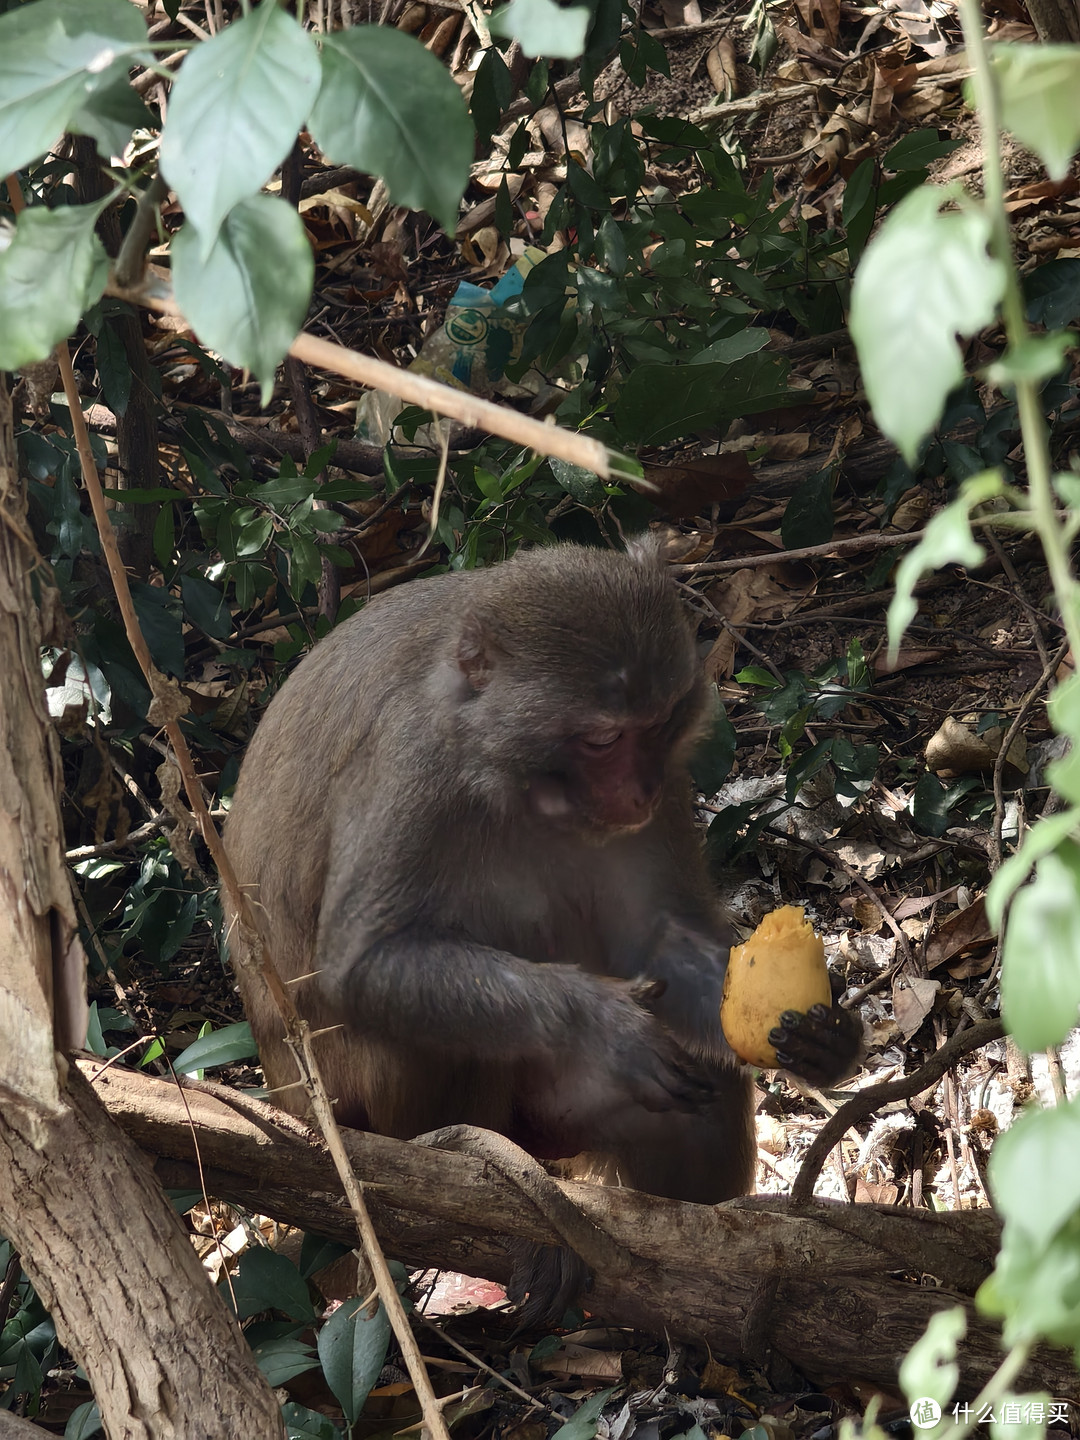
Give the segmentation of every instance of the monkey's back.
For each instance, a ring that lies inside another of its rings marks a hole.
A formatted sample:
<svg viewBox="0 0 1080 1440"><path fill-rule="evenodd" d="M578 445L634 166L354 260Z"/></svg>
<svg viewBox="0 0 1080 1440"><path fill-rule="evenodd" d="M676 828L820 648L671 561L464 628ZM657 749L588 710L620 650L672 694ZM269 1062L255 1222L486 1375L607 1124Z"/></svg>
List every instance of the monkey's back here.
<svg viewBox="0 0 1080 1440"><path fill-rule="evenodd" d="M447 636L445 596L460 586L461 576L453 574L416 581L380 597L343 622L307 654L268 705L245 755L225 831L226 845L242 889L266 917L276 969L286 982L311 972L341 776L348 769L352 785L362 784L366 760L377 766L387 738L377 732L392 721L395 692L415 684L425 656L436 652ZM243 964L236 967L241 996L258 1045L268 1087L290 1085L297 1070L282 1037L282 1023L260 980L252 980ZM313 1028L335 1025L341 1017L322 995L316 980L293 987L297 1004ZM357 1070L356 1048L338 1033L320 1041L320 1060L327 1075L338 1076ZM251 942L226 903L229 953L249 953ZM284 1108L303 1115L307 1105L304 1091L294 1088L272 1098ZM377 1084L377 1077L353 1075L353 1086ZM346 1122L363 1123L349 1113Z"/></svg>

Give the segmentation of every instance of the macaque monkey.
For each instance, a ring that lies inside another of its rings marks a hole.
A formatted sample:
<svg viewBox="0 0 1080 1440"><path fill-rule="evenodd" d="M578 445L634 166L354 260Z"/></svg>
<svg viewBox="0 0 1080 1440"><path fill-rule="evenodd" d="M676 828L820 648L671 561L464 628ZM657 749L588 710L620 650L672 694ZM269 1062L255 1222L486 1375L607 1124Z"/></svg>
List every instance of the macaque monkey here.
<svg viewBox="0 0 1080 1440"><path fill-rule="evenodd" d="M269 706L242 765L226 837L240 882L265 913L277 966L286 979L317 972L294 988L297 1004L314 1029L339 1026L317 1041L320 1066L341 1123L404 1139L464 1123L500 1132L542 1160L570 1161L569 1173L690 1201L715 1203L751 1190L756 1160L750 1078L723 1040L718 1018L729 939L708 880L692 815L687 763L701 724L706 687L675 591L657 559L562 545L523 553L494 568L415 581L373 601L317 645ZM828 1083L852 1069L862 1030L848 1013L817 1006L808 1016L786 1014L773 1039L783 1062L814 1083ZM243 996L270 1088L291 1085L297 1074L269 997L242 979ZM295 1086L272 1099L301 1112L307 1097Z"/></svg>

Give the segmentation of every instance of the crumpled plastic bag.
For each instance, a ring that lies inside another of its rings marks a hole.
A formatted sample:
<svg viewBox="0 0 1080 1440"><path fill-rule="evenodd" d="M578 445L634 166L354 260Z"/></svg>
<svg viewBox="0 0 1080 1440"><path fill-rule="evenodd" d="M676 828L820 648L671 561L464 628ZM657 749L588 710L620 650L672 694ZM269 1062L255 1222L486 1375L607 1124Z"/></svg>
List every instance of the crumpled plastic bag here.
<svg viewBox="0 0 1080 1440"><path fill-rule="evenodd" d="M519 355L527 322L506 312L506 304L521 293L526 277L546 253L537 247L530 247L490 290L467 281L460 282L449 302L443 324L426 339L410 370L483 397L496 393L519 395L533 393L536 387L504 381L504 368ZM367 391L358 403L356 437L384 446L393 434L395 420L405 405L400 398L380 390ZM413 444L437 446L439 442L430 425L417 430Z"/></svg>

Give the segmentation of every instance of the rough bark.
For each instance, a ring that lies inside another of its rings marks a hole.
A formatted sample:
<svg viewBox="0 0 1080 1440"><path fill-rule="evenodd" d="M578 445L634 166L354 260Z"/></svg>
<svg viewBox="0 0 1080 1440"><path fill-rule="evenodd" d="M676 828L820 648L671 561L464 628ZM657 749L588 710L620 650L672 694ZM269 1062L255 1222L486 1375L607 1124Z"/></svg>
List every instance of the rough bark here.
<svg viewBox="0 0 1080 1440"><path fill-rule="evenodd" d="M1080 42L1080 3L1076 0L1027 0L1026 7L1040 39L1044 44L1073 43Z"/></svg>
<svg viewBox="0 0 1080 1440"><path fill-rule="evenodd" d="M139 1151L105 1111L77 1069L72 1069L62 1090L65 1113L43 1122L22 1107L11 1106L0 1119L0 1228L19 1250L24 1269L54 1320L61 1340L87 1370L108 1436L134 1440L185 1440L224 1435L263 1439L284 1434L278 1403L256 1366L233 1318L209 1282L186 1232Z"/></svg>
<svg viewBox="0 0 1080 1440"><path fill-rule="evenodd" d="M83 959L76 935L71 891L62 859L58 751L44 702L35 583L44 602L49 594L26 523L26 504L17 480L9 392L0 374L0 1230L19 1250L22 1266L55 1320L58 1336L87 1372L109 1437L141 1440L189 1440L229 1433L260 1440L283 1433L280 1411L232 1317L210 1285L187 1235L140 1152L102 1108L85 1081L58 1053L85 1026Z"/></svg>
<svg viewBox="0 0 1080 1440"><path fill-rule="evenodd" d="M58 746L45 703L40 657L40 620L32 589L36 556L27 529L25 498L18 485L10 392L0 372L0 1038L0 1099L20 1100L44 1114L55 1113L61 1106L53 1051L60 1046L82 1044L85 1036L84 957L76 938L73 901L63 857L59 798L61 769Z"/></svg>
<svg viewBox="0 0 1080 1440"><path fill-rule="evenodd" d="M772 1349L819 1382L858 1379L895 1387L897 1363L937 1310L963 1303L970 1322L962 1359L962 1389L970 1395L996 1367L1001 1355L997 1328L975 1317L970 1295L993 1266L999 1223L987 1210L941 1215L889 1207L814 1204L795 1211L771 1196L705 1208L625 1190L566 1183L565 1193L636 1258L631 1274L620 1279L598 1272L587 1304L611 1322L708 1343L715 1353L761 1359ZM555 1233L534 1207L488 1164L466 1157L348 1130L345 1139L387 1253L418 1267L441 1266L505 1281L511 1268L501 1236L551 1242ZM184 1088L211 1193L351 1245L356 1237L329 1160L311 1131L283 1113L213 1085ZM115 1069L100 1074L95 1086L112 1115L156 1161L157 1173L168 1186L191 1187L194 1175L192 1134L183 1100L171 1082ZM1064 1353L1045 1349L1036 1358L1025 1381L1066 1395L1076 1391L1077 1376ZM941 1283L939 1289L919 1281L928 1274Z"/></svg>

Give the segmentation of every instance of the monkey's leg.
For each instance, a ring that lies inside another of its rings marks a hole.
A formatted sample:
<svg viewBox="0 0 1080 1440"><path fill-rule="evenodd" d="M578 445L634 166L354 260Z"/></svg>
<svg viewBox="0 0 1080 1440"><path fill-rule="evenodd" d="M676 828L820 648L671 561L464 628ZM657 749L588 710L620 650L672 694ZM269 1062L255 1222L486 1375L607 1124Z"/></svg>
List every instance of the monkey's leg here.
<svg viewBox="0 0 1080 1440"><path fill-rule="evenodd" d="M469 1125L456 1125L418 1136L413 1143L467 1153L488 1161L534 1205L566 1242L566 1246L550 1246L519 1240L509 1243L515 1266L507 1295L518 1307L519 1330L541 1322L558 1324L565 1311L586 1286L589 1268L599 1269L612 1276L627 1274L633 1264L632 1255L583 1214L535 1159L503 1135Z"/></svg>
<svg viewBox="0 0 1080 1440"><path fill-rule="evenodd" d="M615 1183L669 1198L711 1205L753 1191L756 1161L756 1140L753 1122L752 1077L747 1070L717 1067L712 1073L718 1097L698 1114L672 1113L659 1115L640 1110L625 1118L603 1152L577 1156L565 1169L570 1177L600 1183Z"/></svg>

